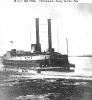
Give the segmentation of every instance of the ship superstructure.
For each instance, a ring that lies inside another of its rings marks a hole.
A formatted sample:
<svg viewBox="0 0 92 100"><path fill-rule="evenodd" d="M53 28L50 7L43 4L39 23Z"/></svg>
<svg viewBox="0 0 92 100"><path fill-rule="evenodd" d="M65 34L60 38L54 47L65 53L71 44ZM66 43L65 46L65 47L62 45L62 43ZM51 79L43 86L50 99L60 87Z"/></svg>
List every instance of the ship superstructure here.
<svg viewBox="0 0 92 100"><path fill-rule="evenodd" d="M8 52L4 55L3 60L3 64L7 67L17 67L24 68L24 66L27 70L27 68L32 69L48 70L61 71L70 71L71 69L70 70L71 66L73 69L75 66L74 64L70 64L68 60L68 55L62 54L59 53L54 51L54 48L52 48L52 44L51 31L51 19L49 19L47 20L48 24L48 50L43 52L41 51L41 47L39 33L39 18L36 18L36 44L31 44L31 52L26 52L22 50L20 51L15 50L17 49L13 49L10 51L6 51Z"/></svg>

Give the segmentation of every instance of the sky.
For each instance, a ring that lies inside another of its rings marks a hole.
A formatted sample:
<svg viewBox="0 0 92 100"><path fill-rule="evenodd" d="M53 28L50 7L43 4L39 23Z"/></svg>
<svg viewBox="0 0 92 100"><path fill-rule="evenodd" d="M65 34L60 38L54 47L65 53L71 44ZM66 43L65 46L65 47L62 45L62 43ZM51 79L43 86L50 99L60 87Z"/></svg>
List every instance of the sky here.
<svg viewBox="0 0 92 100"><path fill-rule="evenodd" d="M36 35L35 28L35 18L39 18L39 22L40 26L39 25L40 36L40 40L42 52L48 48L48 36L47 19L51 19L51 23L52 41L52 45L56 52L59 52L63 54L66 54L67 52L66 37L68 40L68 51L69 55L77 55L88 54L92 54L92 4L90 3L43 3L35 2L37 3L27 2L15 2L12 0L1 0L0 3L0 56L1 56L7 52L5 51L8 51L15 48L18 50L21 50L30 51L31 47L31 43L32 44L36 43L35 36ZM10 41L14 41L13 42L11 45Z"/></svg>

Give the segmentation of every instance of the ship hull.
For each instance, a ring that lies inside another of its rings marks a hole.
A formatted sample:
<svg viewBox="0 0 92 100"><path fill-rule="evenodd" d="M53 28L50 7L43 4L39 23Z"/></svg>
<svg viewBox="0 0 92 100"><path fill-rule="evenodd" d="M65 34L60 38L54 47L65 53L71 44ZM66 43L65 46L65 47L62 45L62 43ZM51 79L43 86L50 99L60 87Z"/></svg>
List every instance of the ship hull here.
<svg viewBox="0 0 92 100"><path fill-rule="evenodd" d="M75 65L69 63L66 59L67 58L57 59L50 59L49 56L47 60L45 56L45 59L41 59L39 56L39 59L31 60L33 59L29 60L25 60L21 59L23 60L18 60L19 58L14 59L14 58L7 60L9 59L5 59L3 60L3 64L4 64L6 68L14 67L18 68L27 69L37 70L37 72L42 71L61 71L59 72L66 71L74 71Z"/></svg>

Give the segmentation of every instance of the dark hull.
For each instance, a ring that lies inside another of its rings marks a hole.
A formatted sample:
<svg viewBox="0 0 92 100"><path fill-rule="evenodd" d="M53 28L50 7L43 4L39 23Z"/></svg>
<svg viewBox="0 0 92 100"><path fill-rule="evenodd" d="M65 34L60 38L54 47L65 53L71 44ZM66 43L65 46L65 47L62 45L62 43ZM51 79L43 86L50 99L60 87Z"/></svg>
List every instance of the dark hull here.
<svg viewBox="0 0 92 100"><path fill-rule="evenodd" d="M73 69L70 68L72 67L67 66L69 67L62 66L60 67L49 67L43 68L41 67L37 69L38 72L43 71L51 71L64 72L73 72L75 67L76 66L72 66ZM70 65L71 65L71 64L70 63Z"/></svg>
<svg viewBox="0 0 92 100"><path fill-rule="evenodd" d="M45 60L47 59L44 60L35 60L27 61L23 61L19 60L21 61L18 61L14 60L16 61L12 60L4 60L3 63L4 64L6 68L15 68L13 67L20 68L26 70L28 69L33 70L37 70L38 74L40 71L56 71L63 72L61 71L69 72L74 71L75 65L73 64L68 63L70 62L66 62L66 60L62 60L61 62L61 60L57 62L58 61L54 62L56 61L52 59L50 62L49 59ZM73 70L70 69L73 68Z"/></svg>

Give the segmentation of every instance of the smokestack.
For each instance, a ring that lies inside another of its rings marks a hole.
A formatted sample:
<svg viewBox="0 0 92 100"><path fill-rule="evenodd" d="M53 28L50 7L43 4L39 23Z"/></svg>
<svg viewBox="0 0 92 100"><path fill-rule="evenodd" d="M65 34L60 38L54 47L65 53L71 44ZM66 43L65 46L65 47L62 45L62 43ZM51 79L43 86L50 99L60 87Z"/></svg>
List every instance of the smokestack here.
<svg viewBox="0 0 92 100"><path fill-rule="evenodd" d="M51 19L48 19L48 42L49 50L53 49L52 48L52 44L51 35Z"/></svg>
<svg viewBox="0 0 92 100"><path fill-rule="evenodd" d="M39 18L36 18L36 44L40 45L38 44L40 44L39 41Z"/></svg>
<svg viewBox="0 0 92 100"><path fill-rule="evenodd" d="M35 19L36 25L36 44L31 45L32 49L30 50L34 53L40 53L41 51L41 46L39 40L39 18L37 18Z"/></svg>

